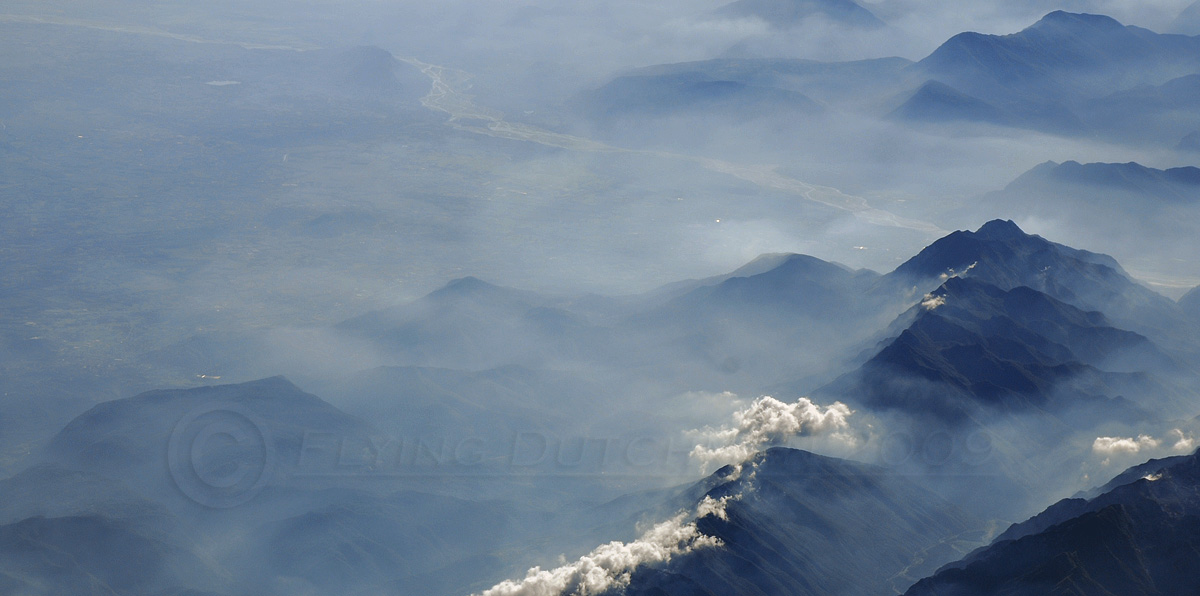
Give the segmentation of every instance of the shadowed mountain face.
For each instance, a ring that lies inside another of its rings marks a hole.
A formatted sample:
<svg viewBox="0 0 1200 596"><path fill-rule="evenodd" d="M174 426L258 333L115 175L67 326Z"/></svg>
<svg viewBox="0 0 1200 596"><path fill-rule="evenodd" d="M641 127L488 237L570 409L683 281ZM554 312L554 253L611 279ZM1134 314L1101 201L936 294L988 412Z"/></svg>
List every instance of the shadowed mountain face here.
<svg viewBox="0 0 1200 596"><path fill-rule="evenodd" d="M1113 328L1099 312L1085 312L1023 285L1007 291L974 278L952 277L904 317L913 321L856 373L825 389L875 408L898 409L917 416L933 415L961 422L980 408L1012 412L1065 409L1077 406L1076 399L1098 399L1088 389L1119 384L1115 375L1105 375L1116 367L1129 372L1169 366L1170 362L1143 336ZM1102 399L1095 404L1115 417L1128 417L1139 409L1130 404Z"/></svg>
<svg viewBox="0 0 1200 596"><path fill-rule="evenodd" d="M1200 484L1200 459L1194 455L1167 461L1164 466L1136 478L1125 475L1127 481L1094 498L1063 501L998 538L996 542L943 569L912 587L906 594L911 596L1072 594L1175 595L1193 594L1200 590Z"/></svg>
<svg viewBox="0 0 1200 596"><path fill-rule="evenodd" d="M718 9L715 14L723 17L736 18L759 17L774 27L785 28L796 25L811 17L821 17L838 24L869 29L882 28L885 24L867 9L851 0L739 0Z"/></svg>
<svg viewBox="0 0 1200 596"><path fill-rule="evenodd" d="M725 518L710 515L697 521L702 533L722 539L724 547L698 550L661 567L646 567L635 573L626 594L688 595L853 594L875 593L890 585L903 589L911 580L904 575L914 565L935 565L954 555L957 544L970 542L968 534L977 524L950 504L904 479L875 467L794 450L774 448L737 467L728 466L691 489L688 497L698 501L705 496L717 499L728 497Z"/></svg>
<svg viewBox="0 0 1200 596"><path fill-rule="evenodd" d="M888 275L888 280L900 286L915 282L917 288L927 292L941 282L942 277L959 273L1006 290L1026 286L1083 310L1103 312L1116 326L1143 334L1170 348L1190 349L1193 339L1189 332L1179 328L1180 314L1177 306L1170 300L1133 281L1113 258L1108 256L1070 248L1024 232L1011 221L994 220L975 232L959 231L937 241Z"/></svg>

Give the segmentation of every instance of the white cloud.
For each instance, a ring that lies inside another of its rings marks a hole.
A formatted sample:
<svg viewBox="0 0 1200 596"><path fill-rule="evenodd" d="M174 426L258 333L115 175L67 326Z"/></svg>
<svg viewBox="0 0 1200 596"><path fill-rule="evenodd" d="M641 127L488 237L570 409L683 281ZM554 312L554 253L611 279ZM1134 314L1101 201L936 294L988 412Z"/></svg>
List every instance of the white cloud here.
<svg viewBox="0 0 1200 596"><path fill-rule="evenodd" d="M1180 429L1173 429L1169 434L1174 440L1171 450L1178 453L1187 453L1196 450L1196 441L1194 437L1186 434Z"/></svg>
<svg viewBox="0 0 1200 596"><path fill-rule="evenodd" d="M936 296L932 294L926 294L920 304L920 306L926 310L934 310L937 308L946 304L946 299L945 295L940 295Z"/></svg>
<svg viewBox="0 0 1200 596"><path fill-rule="evenodd" d="M628 585L636 568L644 564L663 563L697 549L719 547L723 543L717 538L701 534L694 520L709 516L727 519L726 504L737 496L727 496L717 500L707 496L697 506L693 517L686 511L682 511L672 518L655 525L630 544L614 541L599 547L572 563L548 571L534 566L522 580L507 580L481 593L480 596L584 596L598 594ZM692 521L684 523L691 516Z"/></svg>
<svg viewBox="0 0 1200 596"><path fill-rule="evenodd" d="M854 412L840 401L823 408L804 396L793 403L786 403L770 396L765 396L755 400L750 406L733 414L734 425L717 429L709 428L692 432L708 444L697 444L689 454L706 468L713 463L723 464L742 462L766 446L782 444L792 437L805 436L828 435L840 441L851 444L856 440L846 432L849 427L848 419Z"/></svg>
<svg viewBox="0 0 1200 596"><path fill-rule="evenodd" d="M1106 437L1097 437L1093 443L1092 448L1094 452L1105 455L1126 454L1135 454L1144 449L1155 449L1161 445L1161 441L1147 435L1140 435L1136 438Z"/></svg>

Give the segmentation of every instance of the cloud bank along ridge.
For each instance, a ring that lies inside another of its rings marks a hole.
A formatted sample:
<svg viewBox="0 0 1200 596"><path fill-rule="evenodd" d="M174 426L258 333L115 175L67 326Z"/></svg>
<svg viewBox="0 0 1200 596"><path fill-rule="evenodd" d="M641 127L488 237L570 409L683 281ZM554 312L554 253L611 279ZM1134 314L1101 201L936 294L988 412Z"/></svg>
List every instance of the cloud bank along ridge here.
<svg viewBox="0 0 1200 596"><path fill-rule="evenodd" d="M685 555L698 549L719 547L723 545L720 539L700 533L696 520L710 516L727 519L725 508L728 501L740 497L733 495L715 499L706 495L693 512L681 511L669 520L656 524L634 541L627 543L615 541L600 546L572 563L548 570L533 566L522 580L506 580L482 592L477 596L536 596L600 594L612 589L628 587L635 569L644 564L666 563L676 556Z"/></svg>
<svg viewBox="0 0 1200 596"><path fill-rule="evenodd" d="M615 588L627 588L635 571L640 565L668 563L672 558L700 549L724 546L720 539L700 533L696 520L711 516L727 520L726 505L742 497L741 493L716 499L706 495L692 511L683 510L668 520L654 525L633 542L614 541L600 546L573 562L553 569L531 568L523 579L503 581L476 596L539 596L600 594ZM824 407L803 396L792 404L764 395L732 415L734 425L694 430L689 433L707 444L697 444L689 454L706 468L715 463L741 463L766 447L784 444L793 437L810 436L826 436L853 447L858 440L849 433L849 418L855 412L839 401Z"/></svg>

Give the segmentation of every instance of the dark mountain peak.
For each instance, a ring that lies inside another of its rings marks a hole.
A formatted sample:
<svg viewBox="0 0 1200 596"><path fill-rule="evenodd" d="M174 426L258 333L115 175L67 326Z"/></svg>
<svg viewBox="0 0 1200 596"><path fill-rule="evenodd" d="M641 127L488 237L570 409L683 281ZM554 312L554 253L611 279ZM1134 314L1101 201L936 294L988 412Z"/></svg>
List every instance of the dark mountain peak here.
<svg viewBox="0 0 1200 596"><path fill-rule="evenodd" d="M987 240L1003 241L1018 240L1035 237L1026 234L1016 223L1010 220L1001 220L997 219L985 223L976 233L977 237Z"/></svg>
<svg viewBox="0 0 1200 596"><path fill-rule="evenodd" d="M1090 285L1118 284L1124 287L1133 284L1118 263L1109 256L1071 248L1025 232L1014 222L1006 220L992 220L976 231L956 231L936 241L891 273L889 277L904 279L934 279L963 274L982 278L1004 289L1025 285L1038 289L1074 305L1074 294L1082 288L1072 287L1076 282ZM1086 309L1100 310L1089 304Z"/></svg>
<svg viewBox="0 0 1200 596"><path fill-rule="evenodd" d="M896 269L894 273L919 278L928 278L961 273L968 268L979 265L982 258L992 260L993 264L1007 267L1020 265L1019 254L1048 250L1055 245L1040 237L1026 234L1013 221L995 220L986 224L976 231L956 231L938 240Z"/></svg>

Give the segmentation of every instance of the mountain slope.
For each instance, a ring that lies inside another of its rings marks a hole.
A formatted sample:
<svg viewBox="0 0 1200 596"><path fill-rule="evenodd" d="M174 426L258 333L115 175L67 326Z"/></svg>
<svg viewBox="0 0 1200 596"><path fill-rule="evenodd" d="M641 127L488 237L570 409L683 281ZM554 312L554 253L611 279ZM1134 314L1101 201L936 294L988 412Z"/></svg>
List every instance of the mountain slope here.
<svg viewBox="0 0 1200 596"><path fill-rule="evenodd" d="M319 453L306 443L314 433L340 440L366 441L372 431L369 425L304 392L280 376L246 383L181 390L160 390L102 403L77 417L50 440L38 459L71 470L85 470L120 482L146 497L163 502L176 511L191 511L192 501L204 505L224 503L228 496L251 495L280 471L294 471L298 466L328 464L328 447ZM237 480L235 484L226 486L223 480ZM235 441L220 440L227 435Z"/></svg>
<svg viewBox="0 0 1200 596"><path fill-rule="evenodd" d="M1146 335L1164 348L1194 350L1194 336L1187 327L1176 304L1132 280L1112 257L1064 246L1024 232L1013 221L993 220L975 232L957 231L937 241L887 275L884 281L896 288L914 287L920 292L930 292L948 276L969 271L970 278L1008 290L1025 285L1085 311L1101 311L1118 327Z"/></svg>
<svg viewBox="0 0 1200 596"><path fill-rule="evenodd" d="M1121 138L1142 138L1151 133L1132 124L1140 119L1144 129L1146 117L1138 113L1148 110L1153 102L1136 103L1115 98L1090 105L1095 101L1139 87L1155 87L1175 79L1200 72L1200 39L1176 35L1164 35L1122 24L1107 16L1055 11L1021 32L1007 35L988 35L971 32L955 35L914 67L915 71L955 89L957 95L983 99L1005 113L1009 124L1060 134L1077 135L1091 131ZM1161 136L1170 119L1160 119L1153 129ZM1182 111L1173 116L1177 125ZM989 110L975 116L991 116ZM1111 109L1118 104L1126 109Z"/></svg>
<svg viewBox="0 0 1200 596"><path fill-rule="evenodd" d="M973 277L951 277L900 320L908 325L859 369L823 390L876 408L901 410L915 416L934 416L949 421L964 421L982 408L994 411L1017 412L1037 410L1060 411L1079 406L1078 400L1099 400L1110 416L1144 416L1132 403L1102 398L1102 391L1130 390L1141 384L1137 378L1111 374L1167 367L1172 363L1143 336L1112 327L1101 313L1085 312L1023 285L1005 291ZM1149 384L1140 391L1146 393L1160 388Z"/></svg>
<svg viewBox="0 0 1200 596"><path fill-rule="evenodd" d="M889 581L923 555L935 560L953 556L953 544L977 525L951 505L902 478L875 467L789 449L773 448L742 464L740 471L728 466L697 485L691 495L694 499L731 497L726 506L726 519L711 515L697 522L702 533L722 539L723 547L699 550L660 567L641 568L635 573L626 594L714 594L859 594L888 592ZM939 544L943 550L929 551Z"/></svg>
<svg viewBox="0 0 1200 596"><path fill-rule="evenodd" d="M211 586L215 578L197 555L96 514L54 518L34 517L0 527L0 589L16 594L142 594L179 593L185 588ZM5 576L19 586L15 592L5 589Z"/></svg>
<svg viewBox="0 0 1200 596"><path fill-rule="evenodd" d="M867 292L880 276L868 270L856 270L804 255L785 255L771 261L774 267L765 271L747 270L750 275L730 277L715 284L698 287L647 311L633 315L618 327L618 336L647 339L634 343L657 344L670 352L724 373L721 382L732 388L739 381L759 386L781 380L780 374L813 373L830 365L830 357L839 356L863 338L875 324L882 324L891 316L884 303ZM809 343L820 338L827 349L819 354L788 348Z"/></svg>
<svg viewBox="0 0 1200 596"><path fill-rule="evenodd" d="M1145 84L1160 84L1170 79L1194 73L1200 65L1200 39L1158 34L1141 28L1125 26L1110 17L1055 11L1021 32L1003 36L965 33L954 36L918 64L918 68L968 93L977 96L1050 105L1051 98L1095 97Z"/></svg>
<svg viewBox="0 0 1200 596"><path fill-rule="evenodd" d="M1200 461L1196 454L1177 459L1155 473L1118 486L1092 500L1060 503L1027 523L1042 530L1014 537L1003 536L990 546L948 566L912 587L906 594L910 596L968 594L979 595L1087 594L1160 595L1193 594L1200 590L1200 484Z"/></svg>
<svg viewBox="0 0 1200 596"><path fill-rule="evenodd" d="M890 117L905 120L931 122L968 121L1001 124L1007 123L1010 119L1002 110L987 102L959 91L945 84L930 80L923 85L890 114Z"/></svg>

